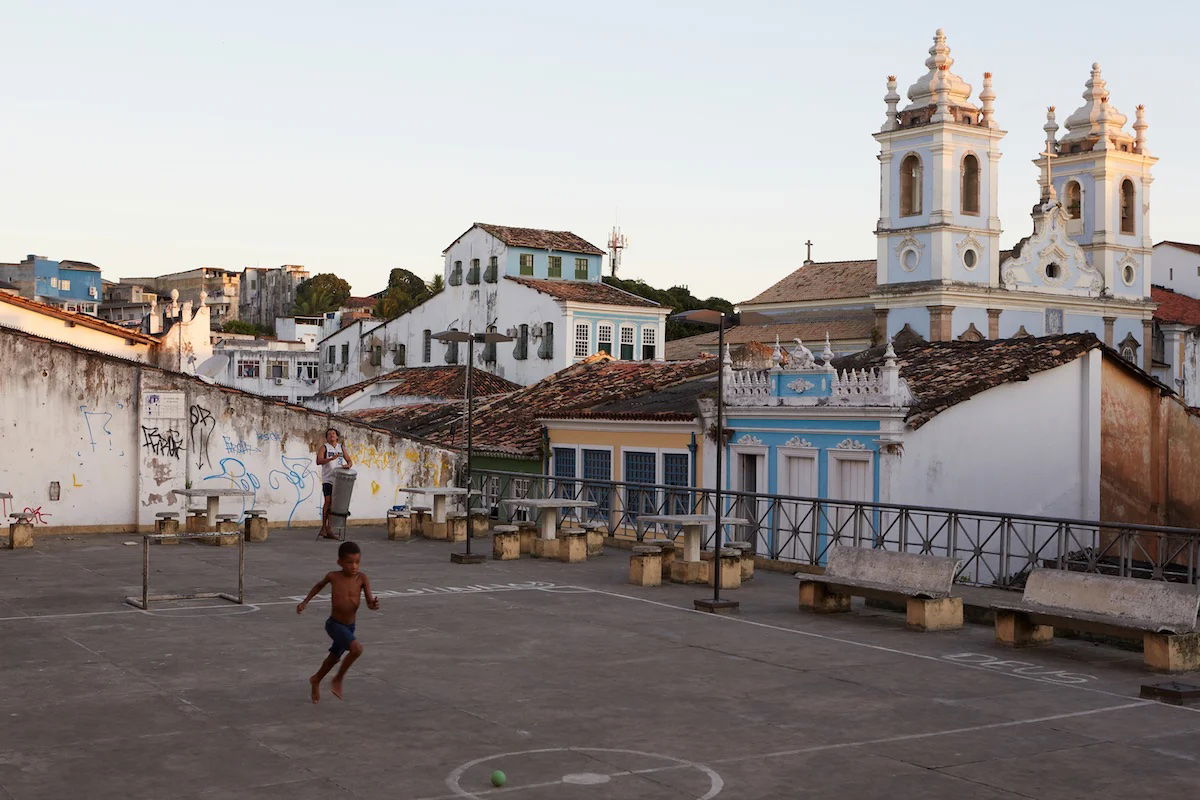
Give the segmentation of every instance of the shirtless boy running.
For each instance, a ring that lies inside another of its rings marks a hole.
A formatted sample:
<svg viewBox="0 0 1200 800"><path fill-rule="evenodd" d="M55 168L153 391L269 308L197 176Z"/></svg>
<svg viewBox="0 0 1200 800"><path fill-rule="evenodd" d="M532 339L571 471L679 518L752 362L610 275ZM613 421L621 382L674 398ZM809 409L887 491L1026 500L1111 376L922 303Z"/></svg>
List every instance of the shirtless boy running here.
<svg viewBox="0 0 1200 800"><path fill-rule="evenodd" d="M311 590L303 601L298 604L296 611L301 614L310 602L328 583L331 587L331 615L324 626L333 643L319 670L310 679L312 703L318 703L320 698L320 683L333 668L344 653L349 652L331 683L331 692L342 700L342 684L347 671L362 653L364 648L355 638L355 621L361 595L365 594L368 607L378 611L379 601L372 593L368 577L359 570L361 551L356 543L348 541L341 544L338 550L338 570L327 573Z"/></svg>

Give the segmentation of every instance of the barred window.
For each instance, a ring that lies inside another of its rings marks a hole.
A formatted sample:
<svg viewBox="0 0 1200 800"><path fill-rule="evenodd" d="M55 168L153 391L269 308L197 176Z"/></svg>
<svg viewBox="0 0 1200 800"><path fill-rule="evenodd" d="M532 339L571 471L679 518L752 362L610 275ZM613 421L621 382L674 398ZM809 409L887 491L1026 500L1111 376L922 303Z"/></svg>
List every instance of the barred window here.
<svg viewBox="0 0 1200 800"><path fill-rule="evenodd" d="M642 360L654 360L656 357L656 338L657 330L653 327L642 327Z"/></svg>
<svg viewBox="0 0 1200 800"><path fill-rule="evenodd" d="M586 323L576 323L575 329L574 355L578 358L587 357L590 353L590 326Z"/></svg>
<svg viewBox="0 0 1200 800"><path fill-rule="evenodd" d="M634 360L635 332L633 326L622 326L620 333L620 358L623 360Z"/></svg>
<svg viewBox="0 0 1200 800"><path fill-rule="evenodd" d="M598 340L597 351L606 353L610 355L613 353L613 327L611 323L602 322L598 324L597 328L598 334Z"/></svg>
<svg viewBox="0 0 1200 800"><path fill-rule="evenodd" d="M237 377L260 377L261 365L259 361L255 360L238 360L237 365Z"/></svg>

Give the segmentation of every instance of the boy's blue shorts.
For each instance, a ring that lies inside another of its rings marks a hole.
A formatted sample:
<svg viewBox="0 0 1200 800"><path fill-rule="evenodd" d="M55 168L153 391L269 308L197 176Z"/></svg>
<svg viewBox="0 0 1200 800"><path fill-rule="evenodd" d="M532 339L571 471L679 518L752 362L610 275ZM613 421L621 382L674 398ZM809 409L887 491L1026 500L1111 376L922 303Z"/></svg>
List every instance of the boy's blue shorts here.
<svg viewBox="0 0 1200 800"><path fill-rule="evenodd" d="M350 645L355 639L355 624L346 625L330 617L325 624L325 630L332 640L332 644L328 652L338 658L349 649Z"/></svg>

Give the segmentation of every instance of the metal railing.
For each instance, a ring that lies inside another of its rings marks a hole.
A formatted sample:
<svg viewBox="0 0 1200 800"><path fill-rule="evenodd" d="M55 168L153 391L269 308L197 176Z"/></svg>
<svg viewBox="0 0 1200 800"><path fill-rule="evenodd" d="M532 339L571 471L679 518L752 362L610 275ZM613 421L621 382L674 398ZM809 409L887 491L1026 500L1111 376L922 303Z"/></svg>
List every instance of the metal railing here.
<svg viewBox="0 0 1200 800"><path fill-rule="evenodd" d="M1039 567L1200 584L1200 530L1142 524L1070 519L870 502L847 501L722 490L724 515L747 520L748 524L724 525L724 541L748 541L757 555L805 565L823 565L830 547L851 546L954 557L963 560L956 582L972 585L1020 589L1030 569ZM714 490L693 487L574 478L564 480L542 474L475 470L473 480L488 507L505 522L520 519L524 513L500 500L510 497L559 497L594 501L597 507L566 511L582 521L605 521L610 534L642 540L648 536L673 538L679 532L672 526L648 525L639 519L650 514L713 513ZM707 533L704 546L711 550L714 532Z"/></svg>

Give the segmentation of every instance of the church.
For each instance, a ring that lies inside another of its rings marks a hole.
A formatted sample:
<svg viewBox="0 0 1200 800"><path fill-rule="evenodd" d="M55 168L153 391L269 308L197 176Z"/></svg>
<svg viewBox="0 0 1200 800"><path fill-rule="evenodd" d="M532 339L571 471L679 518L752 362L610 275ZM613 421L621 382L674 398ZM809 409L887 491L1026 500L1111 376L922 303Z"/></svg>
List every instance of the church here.
<svg viewBox="0 0 1200 800"><path fill-rule="evenodd" d="M983 74L979 93L953 70L954 62L943 30L936 31L924 72L907 90L904 105L895 76L888 76L884 118L879 132L880 192L876 261L809 262L738 308L774 316L781 324L742 329L730 339L769 341L776 333L808 325L812 339L834 319L833 349L847 353L904 333L932 341L993 339L1090 331L1144 371L1153 372L1154 304L1151 298L1151 243L1148 220L1151 169L1157 160L1147 152L1145 109L1138 105L1130 134L1127 117L1113 105L1099 64L1092 64L1082 95L1083 103L1060 123L1056 108L1047 108L1044 151L1033 155L1040 174L1030 233L1009 250L1001 249L997 178L1003 136L990 72ZM705 347L699 339L675 345L676 352Z"/></svg>

